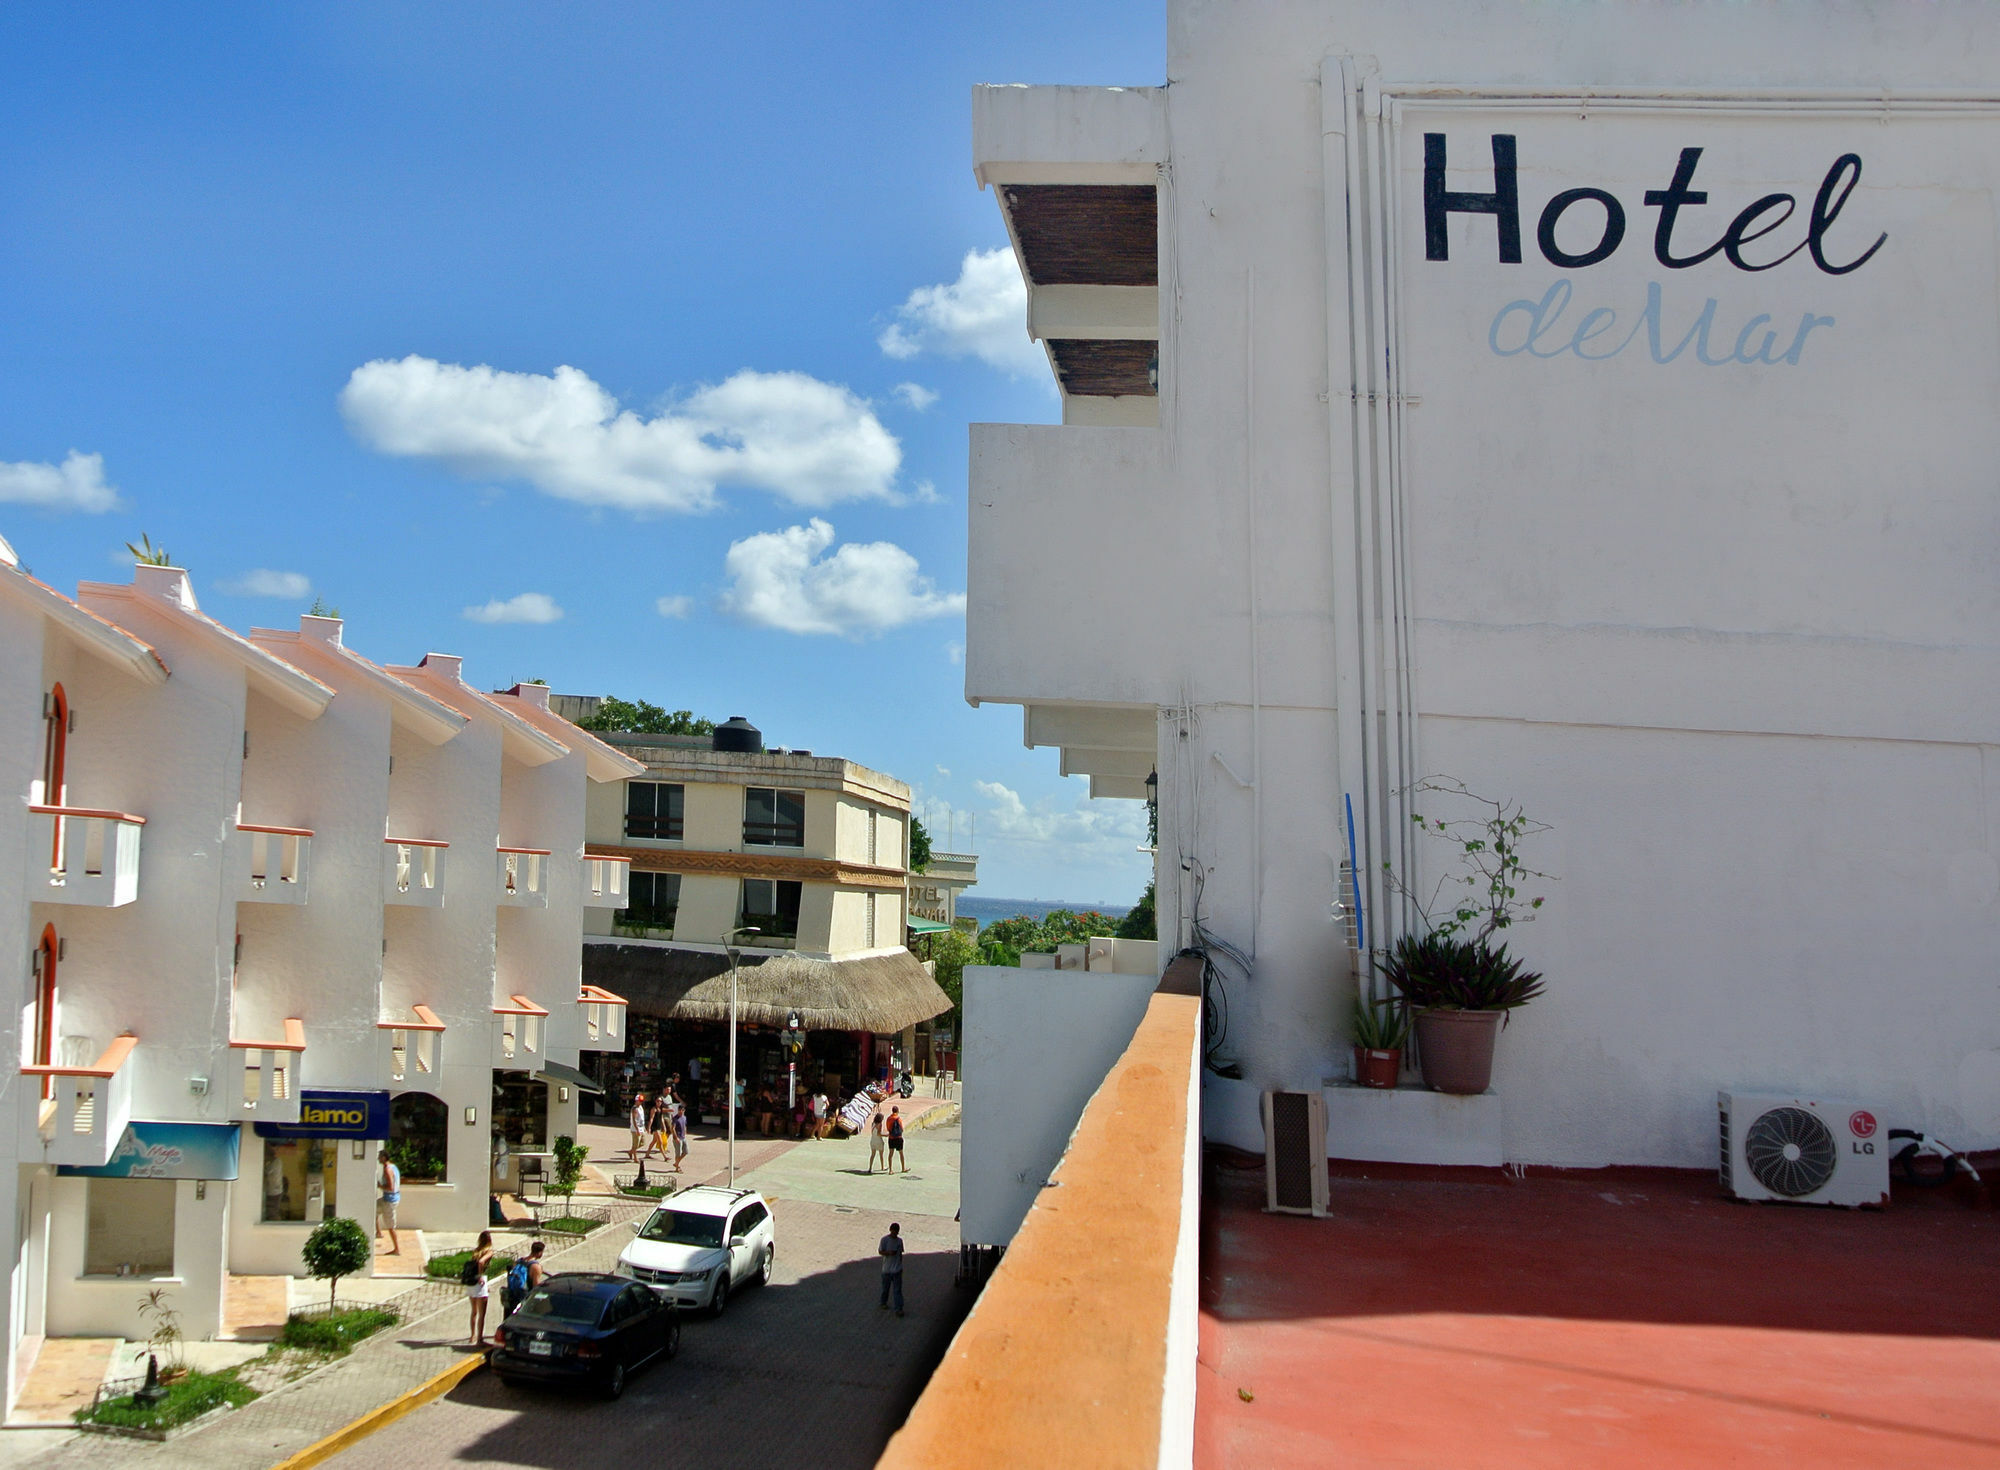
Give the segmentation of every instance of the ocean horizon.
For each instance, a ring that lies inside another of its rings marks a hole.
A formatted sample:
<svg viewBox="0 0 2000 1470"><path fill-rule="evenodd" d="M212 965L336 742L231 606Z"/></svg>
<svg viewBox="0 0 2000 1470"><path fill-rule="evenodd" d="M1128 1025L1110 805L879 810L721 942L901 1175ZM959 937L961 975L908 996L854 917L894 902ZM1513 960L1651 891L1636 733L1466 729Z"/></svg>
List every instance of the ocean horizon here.
<svg viewBox="0 0 2000 1470"><path fill-rule="evenodd" d="M1057 910L1076 912L1096 911L1115 918L1124 917L1131 905L1101 901L996 898L966 894L957 899L956 911L960 916L976 918L982 928L995 921L1022 915L1040 919Z"/></svg>

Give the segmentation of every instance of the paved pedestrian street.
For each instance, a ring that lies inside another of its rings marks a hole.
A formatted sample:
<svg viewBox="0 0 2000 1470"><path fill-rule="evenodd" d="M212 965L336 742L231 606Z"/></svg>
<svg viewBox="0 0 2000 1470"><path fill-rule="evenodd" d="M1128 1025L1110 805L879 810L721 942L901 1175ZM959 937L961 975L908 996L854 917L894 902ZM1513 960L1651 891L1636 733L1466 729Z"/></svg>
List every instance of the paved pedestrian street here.
<svg viewBox="0 0 2000 1470"><path fill-rule="evenodd" d="M774 1201L779 1256L771 1286L738 1294L722 1319L686 1318L679 1358L653 1364L634 1377L620 1401L502 1386L489 1372L476 1374L446 1397L381 1431L328 1463L344 1470L405 1470L416 1464L573 1467L630 1470L637 1466L742 1467L809 1466L822 1470L872 1466L943 1352L970 1299L951 1285L957 1262L958 1132L956 1126L912 1131L910 1175L868 1175L865 1139L801 1143L741 1177ZM907 1317L878 1310L877 1242L891 1220L900 1220L906 1244ZM632 1232L624 1225L592 1239L589 1264L609 1264Z"/></svg>

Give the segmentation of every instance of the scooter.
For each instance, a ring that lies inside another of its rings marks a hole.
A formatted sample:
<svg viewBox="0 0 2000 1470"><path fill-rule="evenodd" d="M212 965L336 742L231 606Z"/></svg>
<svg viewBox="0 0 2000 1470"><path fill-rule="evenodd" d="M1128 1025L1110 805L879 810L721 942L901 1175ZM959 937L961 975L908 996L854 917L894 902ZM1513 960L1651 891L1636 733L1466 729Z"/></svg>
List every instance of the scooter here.
<svg viewBox="0 0 2000 1470"><path fill-rule="evenodd" d="M899 1076L897 1084L897 1091L900 1097L906 1100L911 1098L915 1091L915 1078L906 1068Z"/></svg>

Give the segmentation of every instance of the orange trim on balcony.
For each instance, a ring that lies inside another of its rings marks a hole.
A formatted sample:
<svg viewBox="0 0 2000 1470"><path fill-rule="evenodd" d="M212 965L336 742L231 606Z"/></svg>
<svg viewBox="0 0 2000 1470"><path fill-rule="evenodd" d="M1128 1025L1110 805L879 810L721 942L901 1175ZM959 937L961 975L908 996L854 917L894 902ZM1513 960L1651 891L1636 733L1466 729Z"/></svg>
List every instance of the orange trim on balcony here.
<svg viewBox="0 0 2000 1470"><path fill-rule="evenodd" d="M293 827L244 823L239 822L236 829L243 832L251 832L302 838L312 838L315 834L313 830Z"/></svg>
<svg viewBox="0 0 2000 1470"><path fill-rule="evenodd" d="M510 854L543 856L552 856L552 850L523 847L512 847L503 845L496 848L497 853Z"/></svg>
<svg viewBox="0 0 2000 1470"><path fill-rule="evenodd" d="M622 1006L629 1006L629 1000L596 986L586 984L581 987L581 992L578 998L579 1003L592 1003Z"/></svg>
<svg viewBox="0 0 2000 1470"><path fill-rule="evenodd" d="M148 819L144 816L111 810L61 806L37 805L30 804L29 810L36 814L45 814L69 818L100 819L131 823L137 825L144 825Z"/></svg>
<svg viewBox="0 0 2000 1470"><path fill-rule="evenodd" d="M285 1037L284 1041L266 1040L239 1040L232 1038L228 1044L234 1049L302 1052L307 1048L303 1022L295 1017L284 1020Z"/></svg>
<svg viewBox="0 0 2000 1470"><path fill-rule="evenodd" d="M22 1075L109 1078L119 1071L137 1044L137 1035L128 1032L113 1040L91 1067L81 1067L35 1064L25 1064L20 1068Z"/></svg>
<svg viewBox="0 0 2000 1470"><path fill-rule="evenodd" d="M546 1017L551 1013L546 1009L541 1007L527 997L516 994L510 997L515 1005L508 1007L496 1006L492 1008L494 1014L515 1015L525 1015Z"/></svg>
<svg viewBox="0 0 2000 1470"><path fill-rule="evenodd" d="M400 837L387 837L383 840L389 845L445 849L451 845L448 841L431 840Z"/></svg>
<svg viewBox="0 0 2000 1470"><path fill-rule="evenodd" d="M411 1008L417 1018L415 1022L391 1020L377 1021L378 1029L393 1030L435 1032L442 1033L447 1029L446 1024L440 1021L433 1010L426 1005L418 1004Z"/></svg>

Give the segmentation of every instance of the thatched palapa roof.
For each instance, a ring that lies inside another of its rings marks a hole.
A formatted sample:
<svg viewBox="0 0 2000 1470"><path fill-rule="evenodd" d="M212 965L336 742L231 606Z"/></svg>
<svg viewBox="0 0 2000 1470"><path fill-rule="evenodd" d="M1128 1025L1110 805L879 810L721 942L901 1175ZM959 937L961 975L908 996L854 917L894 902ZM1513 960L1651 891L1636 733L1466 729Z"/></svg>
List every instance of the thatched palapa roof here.
<svg viewBox="0 0 2000 1470"><path fill-rule="evenodd" d="M889 1035L950 1010L951 1002L917 958L905 949L891 953L844 959L816 959L789 953L743 953L738 978L738 1018L749 1023L783 1026L795 1010L808 1030L847 1030ZM656 944L589 943L584 946L583 980L627 998L632 1016L726 1022L729 1015L728 961L726 955Z"/></svg>

